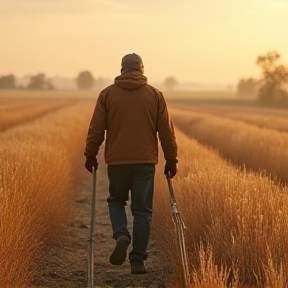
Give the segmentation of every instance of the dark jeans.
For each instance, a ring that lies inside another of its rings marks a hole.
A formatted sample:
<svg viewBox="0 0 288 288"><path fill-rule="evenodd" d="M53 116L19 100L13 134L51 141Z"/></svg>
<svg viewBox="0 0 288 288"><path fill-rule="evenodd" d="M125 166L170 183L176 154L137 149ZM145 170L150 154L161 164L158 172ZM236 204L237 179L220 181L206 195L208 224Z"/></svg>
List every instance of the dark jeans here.
<svg viewBox="0 0 288 288"><path fill-rule="evenodd" d="M147 251L146 253L150 235L150 228L152 216L152 207L154 187L155 165L153 164L126 164L124 165L108 165L109 191L108 203L109 211L113 232L113 238L117 240L118 236L126 235L131 239L130 233L127 228L127 220L125 206L126 206L126 202L129 198L129 191L131 191L131 210L133 217L133 227L132 250L129 255L130 262L140 262L147 259Z"/></svg>

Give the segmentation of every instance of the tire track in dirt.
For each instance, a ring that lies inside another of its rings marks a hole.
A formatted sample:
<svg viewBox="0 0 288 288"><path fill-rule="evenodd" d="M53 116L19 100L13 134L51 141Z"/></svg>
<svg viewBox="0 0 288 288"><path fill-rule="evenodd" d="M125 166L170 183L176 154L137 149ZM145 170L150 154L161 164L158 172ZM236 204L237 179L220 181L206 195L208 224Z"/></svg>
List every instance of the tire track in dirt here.
<svg viewBox="0 0 288 288"><path fill-rule="evenodd" d="M80 170L80 183L75 187L73 203L73 215L64 237L56 244L48 248L38 261L38 272L33 284L37 286L59 288L61 287L78 288L87 286L87 257L90 216L92 177L84 168ZM130 287L144 287L155 288L165 287L164 283L166 276L160 254L155 247L155 243L152 236L148 250L149 256L146 265L148 273L144 275L131 275L128 258L122 266L114 266L109 263L108 258L114 247L115 241L112 237L112 231L107 207L108 181L103 156L103 148L101 150L99 169L97 173L96 207L94 257L95 265L94 276L94 283L96 287L115 287L119 288ZM130 224L129 228L131 232L132 217L130 212L129 205L127 205L128 221Z"/></svg>

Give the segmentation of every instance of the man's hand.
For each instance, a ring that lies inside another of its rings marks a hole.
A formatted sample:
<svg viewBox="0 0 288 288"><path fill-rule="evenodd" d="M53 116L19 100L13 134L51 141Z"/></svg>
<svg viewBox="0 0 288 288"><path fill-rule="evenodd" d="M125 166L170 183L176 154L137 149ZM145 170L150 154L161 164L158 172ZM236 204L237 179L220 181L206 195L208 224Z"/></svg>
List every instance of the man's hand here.
<svg viewBox="0 0 288 288"><path fill-rule="evenodd" d="M176 175L177 171L177 163L172 161L168 161L170 160L166 161L166 162L164 170L164 174L167 175L170 171L170 177L171 179Z"/></svg>
<svg viewBox="0 0 288 288"><path fill-rule="evenodd" d="M98 168L98 163L96 157L86 157L85 166L86 169L91 173L92 173L92 168L94 165L95 172Z"/></svg>

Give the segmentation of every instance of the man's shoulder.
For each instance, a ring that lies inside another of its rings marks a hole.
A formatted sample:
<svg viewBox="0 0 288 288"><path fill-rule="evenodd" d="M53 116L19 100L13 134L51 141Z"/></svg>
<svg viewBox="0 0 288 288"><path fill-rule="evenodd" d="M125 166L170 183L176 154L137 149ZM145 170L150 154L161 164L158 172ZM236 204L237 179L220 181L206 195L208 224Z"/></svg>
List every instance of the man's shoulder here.
<svg viewBox="0 0 288 288"><path fill-rule="evenodd" d="M114 86L116 85L114 84L112 84L108 86L102 90L101 90L100 94L105 94Z"/></svg>
<svg viewBox="0 0 288 288"><path fill-rule="evenodd" d="M156 94L158 97L162 95L162 92L157 88L149 84L146 84L147 89Z"/></svg>

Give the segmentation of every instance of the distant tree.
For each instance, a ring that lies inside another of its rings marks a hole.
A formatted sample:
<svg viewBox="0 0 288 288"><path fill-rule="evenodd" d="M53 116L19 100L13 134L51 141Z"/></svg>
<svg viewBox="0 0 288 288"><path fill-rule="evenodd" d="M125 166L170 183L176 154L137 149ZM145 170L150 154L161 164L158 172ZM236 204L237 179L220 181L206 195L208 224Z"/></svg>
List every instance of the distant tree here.
<svg viewBox="0 0 288 288"><path fill-rule="evenodd" d="M258 95L260 101L267 103L277 103L288 102L288 93L285 87L288 82L288 68L279 62L280 58L281 58L280 54L276 51L272 51L263 56L258 56L256 63L259 65L262 70L262 78L260 83L260 87Z"/></svg>
<svg viewBox="0 0 288 288"><path fill-rule="evenodd" d="M237 91L239 96L252 96L256 94L258 89L259 81L253 78L246 78L248 79L242 78L238 83L237 87Z"/></svg>
<svg viewBox="0 0 288 288"><path fill-rule="evenodd" d="M45 75L44 73L40 73L31 77L30 78L30 82L27 86L27 89L38 90L44 90L45 84Z"/></svg>
<svg viewBox="0 0 288 288"><path fill-rule="evenodd" d="M164 81L164 86L169 90L175 89L173 88L178 84L177 80L173 77L169 76L171 77L167 77Z"/></svg>
<svg viewBox="0 0 288 288"><path fill-rule="evenodd" d="M8 75L7 75L0 77L0 89L15 89L16 87L16 80L14 75L12 74Z"/></svg>
<svg viewBox="0 0 288 288"><path fill-rule="evenodd" d="M76 82L79 89L89 89L93 87L95 81L93 75L88 71L81 71L76 79Z"/></svg>
<svg viewBox="0 0 288 288"><path fill-rule="evenodd" d="M27 86L27 89L38 90L54 90L55 88L51 81L47 79L44 73L40 73L35 75L30 78L30 82Z"/></svg>

